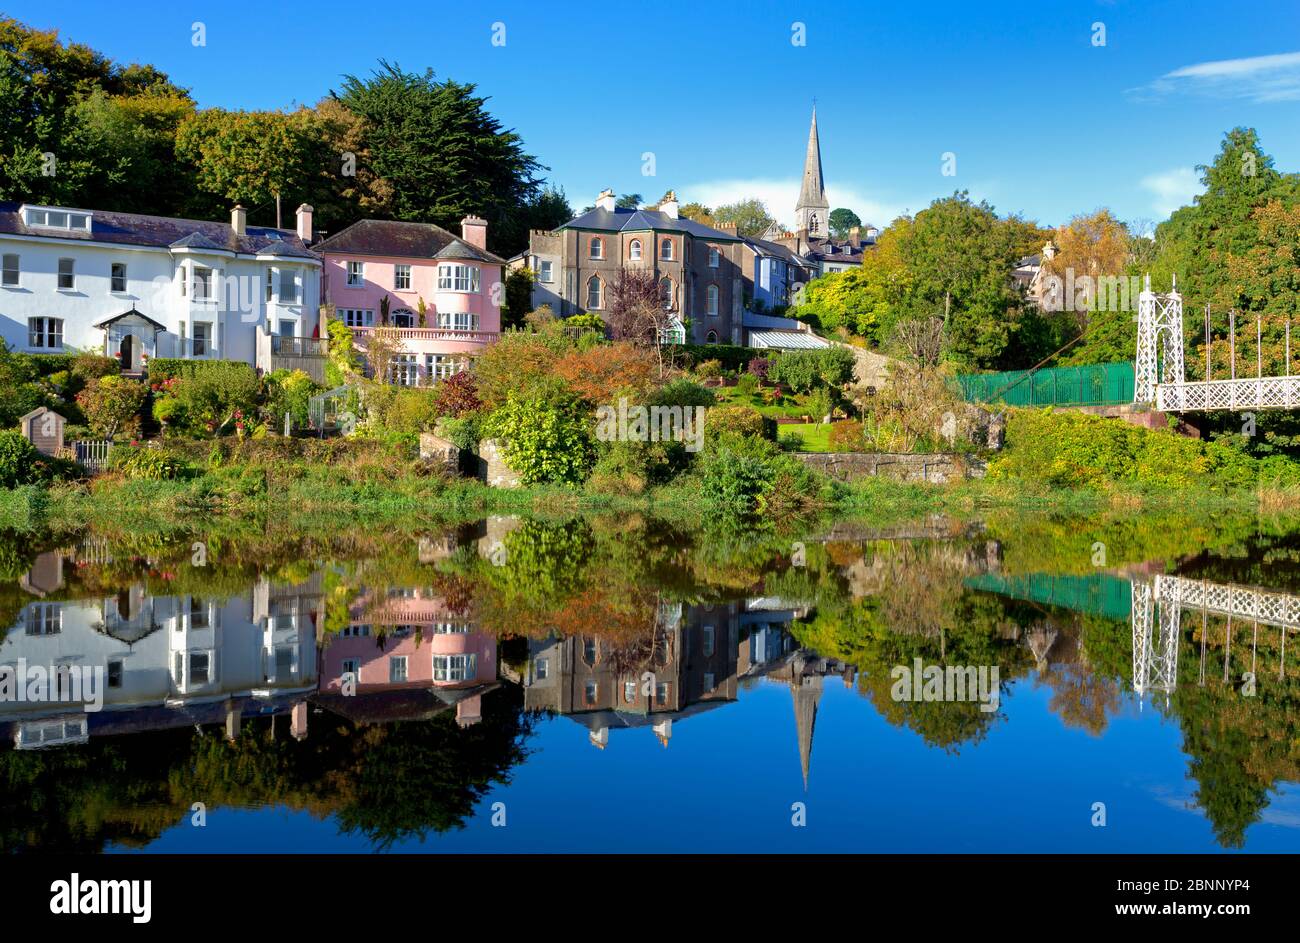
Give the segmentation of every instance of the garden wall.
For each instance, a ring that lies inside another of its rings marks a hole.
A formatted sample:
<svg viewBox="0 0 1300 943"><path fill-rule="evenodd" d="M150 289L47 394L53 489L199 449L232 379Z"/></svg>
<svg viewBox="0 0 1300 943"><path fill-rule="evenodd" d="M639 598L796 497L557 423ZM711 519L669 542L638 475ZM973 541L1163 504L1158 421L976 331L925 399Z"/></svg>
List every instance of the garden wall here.
<svg viewBox="0 0 1300 943"><path fill-rule="evenodd" d="M804 464L840 481L852 481L871 476L882 477L904 482L921 482L939 484L970 478L983 478L986 464L973 456L957 453L791 453Z"/></svg>

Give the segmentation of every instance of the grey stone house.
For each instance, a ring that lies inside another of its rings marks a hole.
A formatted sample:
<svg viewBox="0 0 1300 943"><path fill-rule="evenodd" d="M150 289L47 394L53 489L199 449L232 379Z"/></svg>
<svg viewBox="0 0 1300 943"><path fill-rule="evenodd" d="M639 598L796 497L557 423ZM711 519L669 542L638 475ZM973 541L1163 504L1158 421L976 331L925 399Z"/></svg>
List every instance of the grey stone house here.
<svg viewBox="0 0 1300 943"><path fill-rule="evenodd" d="M671 192L655 209L616 208L613 191L606 190L599 195L594 208L552 231L532 230L529 250L509 261L512 268L527 267L535 273L532 302L534 309L547 304L558 317L590 312L607 316L611 290L622 269L654 271L661 285L665 304L679 322L690 326L690 343L743 343L742 314L747 304L746 285L751 282L752 254L733 227L715 228L679 216L676 196Z"/></svg>

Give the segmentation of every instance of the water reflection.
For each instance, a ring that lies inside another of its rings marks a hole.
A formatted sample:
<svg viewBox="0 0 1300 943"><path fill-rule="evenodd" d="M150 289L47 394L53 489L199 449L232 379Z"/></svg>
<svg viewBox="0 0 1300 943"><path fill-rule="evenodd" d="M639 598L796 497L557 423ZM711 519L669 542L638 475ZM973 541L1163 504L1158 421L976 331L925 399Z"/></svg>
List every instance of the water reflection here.
<svg viewBox="0 0 1300 943"><path fill-rule="evenodd" d="M1238 541L1229 556L1190 551L1098 570L1027 550L1013 535L938 521L887 533L841 523L798 539L708 540L656 522L542 521L499 517L338 558L245 561L235 552L203 567L186 565L185 548L119 553L101 543L47 551L26 562L0 598L0 668L35 665L102 668L105 683L103 710L91 712L51 699L0 698L1 755L0 840L6 850L146 845L183 820L195 796L209 805L308 811L372 848L462 829L492 791L508 787L521 763L574 762L534 750L541 725L580 725L591 748L614 751L624 738L716 738L718 727L694 719L729 711L742 718L760 690L788 698L786 737L805 792L815 788L814 744L829 680L856 694L864 737L874 715L952 757L953 777L995 728L1017 749L1032 750L1035 703L1017 698L991 712L972 702L900 699L892 689L891 670L914 663L998 667L1002 692L1046 690L1046 709L1067 727L1102 739L1129 707L1177 721L1198 807L1222 847L1238 847L1284 784L1300 779L1291 719L1300 694L1285 661L1289 637L1300 623L1300 596L1284 591L1296 552L1287 537Z"/></svg>

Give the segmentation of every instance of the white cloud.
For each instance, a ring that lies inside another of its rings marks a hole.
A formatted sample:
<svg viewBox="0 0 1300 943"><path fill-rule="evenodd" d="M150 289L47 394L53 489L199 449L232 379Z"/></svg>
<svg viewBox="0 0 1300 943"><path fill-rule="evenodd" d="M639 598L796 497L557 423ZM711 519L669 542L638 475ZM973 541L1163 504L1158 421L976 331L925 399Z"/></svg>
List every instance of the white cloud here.
<svg viewBox="0 0 1300 943"><path fill-rule="evenodd" d="M757 198L764 202L772 216L788 228L794 225L794 211L800 188L800 179L751 178L715 180L685 186L678 191L681 202L698 202L712 208L750 198ZM878 198L849 187L830 185L827 189L827 199L832 209L843 207L853 210L865 224L871 224L883 229L906 210L917 211L930 203L928 199L918 203L906 204L890 199Z"/></svg>
<svg viewBox="0 0 1300 943"><path fill-rule="evenodd" d="M1165 74L1150 84L1130 91L1136 98L1151 99L1182 92L1221 98L1247 99L1257 103L1300 100L1300 51L1280 54L1204 62L1181 67Z"/></svg>
<svg viewBox="0 0 1300 943"><path fill-rule="evenodd" d="M1152 207L1163 219L1182 206L1190 204L1193 197L1201 191L1201 183L1195 169L1187 167L1182 167L1148 175L1140 181L1141 187L1154 195Z"/></svg>

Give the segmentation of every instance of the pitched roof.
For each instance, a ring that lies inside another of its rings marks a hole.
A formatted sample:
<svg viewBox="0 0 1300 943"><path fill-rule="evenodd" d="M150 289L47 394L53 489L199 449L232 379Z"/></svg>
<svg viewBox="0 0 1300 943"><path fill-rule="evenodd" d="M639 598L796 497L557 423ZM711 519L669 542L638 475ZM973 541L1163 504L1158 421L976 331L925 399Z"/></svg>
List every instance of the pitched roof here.
<svg viewBox="0 0 1300 943"><path fill-rule="evenodd" d="M814 263L797 253L789 247L763 239L747 237L743 240L760 254L780 258L788 263L802 266L808 268L815 268Z"/></svg>
<svg viewBox="0 0 1300 943"><path fill-rule="evenodd" d="M470 259L495 264L504 264L504 260L492 253L473 246L436 224L387 220L361 220L317 244L316 251L366 255L431 259L438 258Z"/></svg>
<svg viewBox="0 0 1300 943"><path fill-rule="evenodd" d="M735 234L721 231L684 217L674 218L660 211L643 209L617 208L611 212L600 208L595 208L570 220L559 228L583 229L612 232L654 230L685 232L696 237L717 240L737 241L739 237Z"/></svg>
<svg viewBox="0 0 1300 943"><path fill-rule="evenodd" d="M228 222L205 221L96 210L81 210L91 215L90 233L26 226L20 211L23 204L15 201L0 201L0 235L14 235L161 248L189 248L219 250L252 255L278 240L295 249L298 257L316 258L294 231L265 227L248 226L244 235L237 235Z"/></svg>

